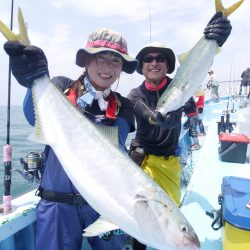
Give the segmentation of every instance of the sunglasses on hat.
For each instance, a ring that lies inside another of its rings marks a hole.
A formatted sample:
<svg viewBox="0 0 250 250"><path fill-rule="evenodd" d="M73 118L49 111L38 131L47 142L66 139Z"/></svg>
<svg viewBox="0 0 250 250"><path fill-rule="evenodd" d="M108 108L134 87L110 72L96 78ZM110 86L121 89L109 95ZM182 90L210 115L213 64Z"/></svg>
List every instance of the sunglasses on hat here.
<svg viewBox="0 0 250 250"><path fill-rule="evenodd" d="M166 58L162 55L158 55L154 57L155 56L150 55L146 55L143 59L143 62L148 63L150 63L154 61L154 60L158 63L166 62Z"/></svg>

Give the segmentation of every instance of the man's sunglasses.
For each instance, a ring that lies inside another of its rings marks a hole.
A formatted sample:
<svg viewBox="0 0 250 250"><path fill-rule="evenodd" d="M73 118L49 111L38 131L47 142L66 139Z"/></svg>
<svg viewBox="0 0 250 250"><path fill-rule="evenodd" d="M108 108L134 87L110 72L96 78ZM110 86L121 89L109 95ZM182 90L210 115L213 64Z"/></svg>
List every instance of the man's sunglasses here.
<svg viewBox="0 0 250 250"><path fill-rule="evenodd" d="M152 60L156 60L157 64L158 63L166 62L166 58L162 55L158 55L154 57L155 56L149 55L148 55L143 58L143 62L148 63L150 63L154 61Z"/></svg>

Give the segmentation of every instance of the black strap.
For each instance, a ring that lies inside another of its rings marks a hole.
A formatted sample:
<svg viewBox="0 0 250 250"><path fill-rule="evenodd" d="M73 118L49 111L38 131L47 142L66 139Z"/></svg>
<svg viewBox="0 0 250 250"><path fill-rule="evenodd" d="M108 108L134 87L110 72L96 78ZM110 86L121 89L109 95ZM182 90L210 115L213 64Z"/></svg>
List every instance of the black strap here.
<svg viewBox="0 0 250 250"><path fill-rule="evenodd" d="M211 225L212 228L216 231L223 227L224 223L224 222L222 214L222 209L220 209L216 212L216 216L214 220Z"/></svg>
<svg viewBox="0 0 250 250"><path fill-rule="evenodd" d="M79 205L77 206L87 205L87 203L83 197L79 194L69 194L60 192L56 192L42 189L43 188L39 187L36 192L36 195L40 197L45 200L53 202L57 202L64 203L70 205Z"/></svg>

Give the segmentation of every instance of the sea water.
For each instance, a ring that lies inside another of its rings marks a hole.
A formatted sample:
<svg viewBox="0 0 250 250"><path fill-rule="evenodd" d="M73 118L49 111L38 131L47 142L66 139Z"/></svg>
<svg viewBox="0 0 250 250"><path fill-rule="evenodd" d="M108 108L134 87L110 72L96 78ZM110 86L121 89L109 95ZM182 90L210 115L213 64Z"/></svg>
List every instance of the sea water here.
<svg viewBox="0 0 250 250"><path fill-rule="evenodd" d="M32 183L23 178L21 174L14 170L16 169L23 170L22 166L20 162L20 158L24 158L30 151L33 151L41 153L44 149L44 145L38 144L28 140L28 136L32 133L33 127L29 125L24 116L22 110L22 106L12 106L10 110L10 136L9 143L12 147L12 168L11 189L11 193L13 198L21 195L28 191L32 190L37 188L38 184L36 183ZM7 106L0 106L0 146L2 147L0 155L0 204L2 204L2 199L4 192L4 172L3 151L3 147L7 142Z"/></svg>

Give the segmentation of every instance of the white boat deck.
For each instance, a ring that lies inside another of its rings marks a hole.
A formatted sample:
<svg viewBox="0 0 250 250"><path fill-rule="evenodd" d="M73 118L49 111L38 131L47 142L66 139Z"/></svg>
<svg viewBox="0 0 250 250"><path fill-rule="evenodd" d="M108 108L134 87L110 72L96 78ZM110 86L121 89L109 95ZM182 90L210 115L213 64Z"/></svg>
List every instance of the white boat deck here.
<svg viewBox="0 0 250 250"><path fill-rule="evenodd" d="M222 250L222 240L221 242L223 228L217 231L213 230L211 226L213 219L206 214L206 211L210 212L214 209L219 209L218 196L221 192L222 177L227 176L234 176L250 178L250 164L244 163L246 164L224 162L220 161L218 152L219 142L217 131L217 123L220 119L220 114L225 106L225 102L218 104L212 104L208 105L210 110L204 110L211 113L211 120L204 119L204 123L208 123L207 135L201 149L194 153L198 159L194 171L193 175L187 189L182 205L181 209L184 214L192 225L200 240L201 244L201 250ZM248 149L249 151L249 144Z"/></svg>
<svg viewBox="0 0 250 250"><path fill-rule="evenodd" d="M36 208L39 198L35 194L35 190L27 193L17 198L12 200L12 211L6 214L0 213L0 250L18 250L22 249L33 250L34 248L35 225L36 217Z"/></svg>

